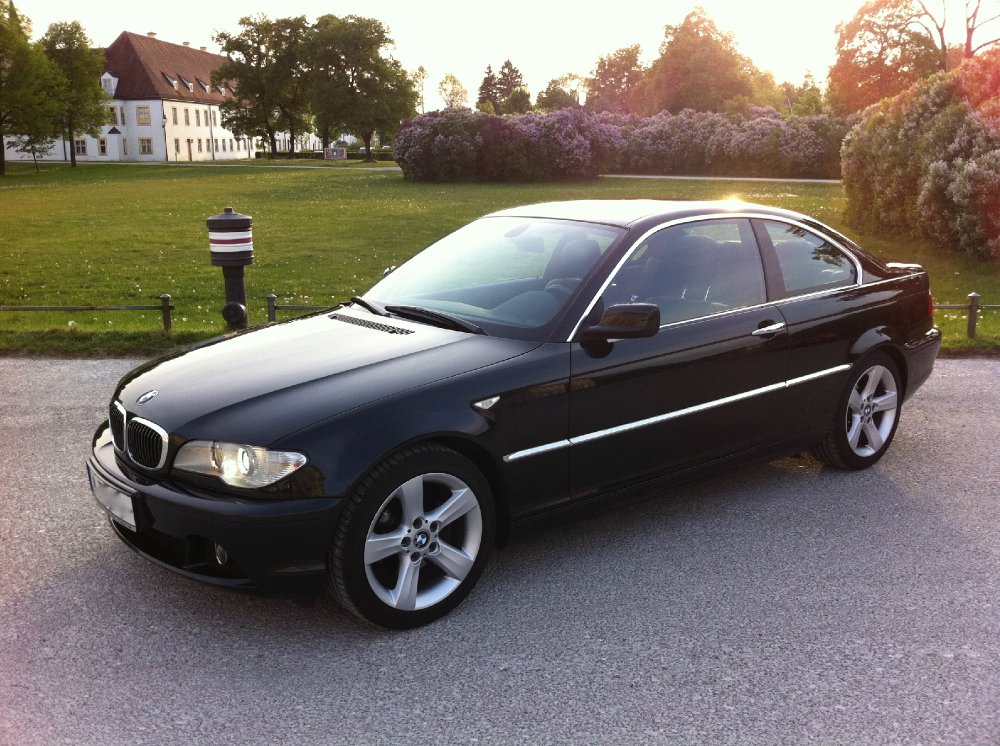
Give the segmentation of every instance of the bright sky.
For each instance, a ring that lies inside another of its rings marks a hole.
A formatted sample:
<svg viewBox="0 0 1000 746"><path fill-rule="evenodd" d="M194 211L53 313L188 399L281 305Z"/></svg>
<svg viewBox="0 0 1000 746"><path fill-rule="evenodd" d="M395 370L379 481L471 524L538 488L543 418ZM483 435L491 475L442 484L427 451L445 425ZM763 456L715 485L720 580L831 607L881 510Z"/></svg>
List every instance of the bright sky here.
<svg viewBox="0 0 1000 746"><path fill-rule="evenodd" d="M280 3L257 0L172 0L168 3L142 2L123 4L80 3L76 0L13 0L21 15L32 20L34 38L42 35L51 22L79 20L96 46L108 46L122 31L157 32L158 39L219 51L211 36L218 30L238 31L239 17L260 12L272 18L304 14L310 22L323 13L377 17L387 25L396 43L394 55L410 72L422 64L429 73L425 88L427 110L440 107L437 85L447 72L456 75L468 90L473 104L487 64L497 71L507 57L522 73L533 98L552 79L570 72L588 76L600 56L639 42L647 64L657 56L665 24L677 24L698 3L724 32L733 33L740 52L750 57L759 68L771 71L777 80L800 83L809 70L822 83L834 58L837 24L852 17L863 0L694 0L690 3L625 0L590 4L528 0L500 0L488 3L465 0L383 0L379 2L347 0L334 4L320 0L292 0Z"/></svg>

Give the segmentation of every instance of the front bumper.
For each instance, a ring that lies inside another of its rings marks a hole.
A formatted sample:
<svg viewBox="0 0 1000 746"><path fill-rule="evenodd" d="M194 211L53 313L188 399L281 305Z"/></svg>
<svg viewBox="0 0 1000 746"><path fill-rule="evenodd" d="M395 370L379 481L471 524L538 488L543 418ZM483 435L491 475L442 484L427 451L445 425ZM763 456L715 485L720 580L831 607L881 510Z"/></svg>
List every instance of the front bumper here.
<svg viewBox="0 0 1000 746"><path fill-rule="evenodd" d="M95 477L132 500L132 516L117 518L99 498L98 503L107 513L118 536L140 555L175 572L208 583L278 595L301 596L316 593L325 581L327 556L342 502L340 498L320 498L263 500L232 497L207 497L186 492L180 485L163 482L145 484L126 475L118 465L107 422L95 434L93 453L87 465L93 487ZM224 548L228 560L222 565L216 559L216 544ZM124 523L133 516L134 529Z"/></svg>

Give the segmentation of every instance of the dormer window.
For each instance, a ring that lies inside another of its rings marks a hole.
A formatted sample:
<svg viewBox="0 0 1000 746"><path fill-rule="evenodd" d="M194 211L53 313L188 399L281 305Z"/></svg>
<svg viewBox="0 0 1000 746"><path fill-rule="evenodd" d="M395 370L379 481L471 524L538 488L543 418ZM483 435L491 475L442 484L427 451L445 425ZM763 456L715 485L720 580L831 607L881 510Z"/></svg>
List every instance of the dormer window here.
<svg viewBox="0 0 1000 746"><path fill-rule="evenodd" d="M181 75L178 75L180 81L187 87L189 91L193 92L194 87L193 83L189 81Z"/></svg>
<svg viewBox="0 0 1000 746"><path fill-rule="evenodd" d="M161 73L170 85L176 90L178 89L178 81L166 73L161 71Z"/></svg>
<svg viewBox="0 0 1000 746"><path fill-rule="evenodd" d="M225 86L221 85L216 86L216 87L219 93L223 95L225 94L226 90Z"/></svg>
<svg viewBox="0 0 1000 746"><path fill-rule="evenodd" d="M211 86L203 81L199 78L196 78L197 83L201 86L206 93L210 92Z"/></svg>
<svg viewBox="0 0 1000 746"><path fill-rule="evenodd" d="M117 85L119 79L113 76L110 73L106 72L101 76L100 81L102 88L109 96L113 97L116 89Z"/></svg>

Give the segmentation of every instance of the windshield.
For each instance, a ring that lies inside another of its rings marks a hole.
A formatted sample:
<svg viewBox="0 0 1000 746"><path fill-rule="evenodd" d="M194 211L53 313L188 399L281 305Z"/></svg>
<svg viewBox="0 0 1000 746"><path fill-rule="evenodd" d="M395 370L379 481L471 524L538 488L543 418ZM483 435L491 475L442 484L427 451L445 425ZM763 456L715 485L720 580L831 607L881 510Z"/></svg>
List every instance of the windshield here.
<svg viewBox="0 0 1000 746"><path fill-rule="evenodd" d="M384 307L401 306L416 307L449 315L476 325L495 335L539 340L559 318L583 281L594 269L603 255L625 231L608 226L562 220L509 217L487 217L476 221L441 239L386 276L363 296L365 300L377 303Z"/></svg>

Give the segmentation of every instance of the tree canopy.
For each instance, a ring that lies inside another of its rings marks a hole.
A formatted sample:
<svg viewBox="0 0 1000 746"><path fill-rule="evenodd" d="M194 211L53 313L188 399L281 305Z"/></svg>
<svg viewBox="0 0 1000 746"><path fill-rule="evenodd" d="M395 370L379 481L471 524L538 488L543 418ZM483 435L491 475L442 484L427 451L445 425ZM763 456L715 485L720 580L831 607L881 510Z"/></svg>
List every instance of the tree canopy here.
<svg viewBox="0 0 1000 746"><path fill-rule="evenodd" d="M100 84L105 62L103 53L95 49L80 23L75 21L51 24L39 42L46 55L60 71L65 83L52 92L57 105L57 127L66 134L66 139L72 142L77 134L84 133L97 137L108 116L107 105L108 97ZM72 166L76 166L75 148L70 148Z"/></svg>
<svg viewBox="0 0 1000 746"><path fill-rule="evenodd" d="M640 44L622 48L608 55L600 57L587 83L586 107L594 111L607 111L623 114L631 113L633 93L646 71L639 59Z"/></svg>
<svg viewBox="0 0 1000 746"><path fill-rule="evenodd" d="M751 61L738 52L731 35L722 33L701 8L695 8L679 25L667 25L659 56L636 87L634 108L641 113L652 114L661 111L677 112L688 108L703 111L724 111L754 103L763 103L760 99L779 99L772 79L755 68Z"/></svg>

